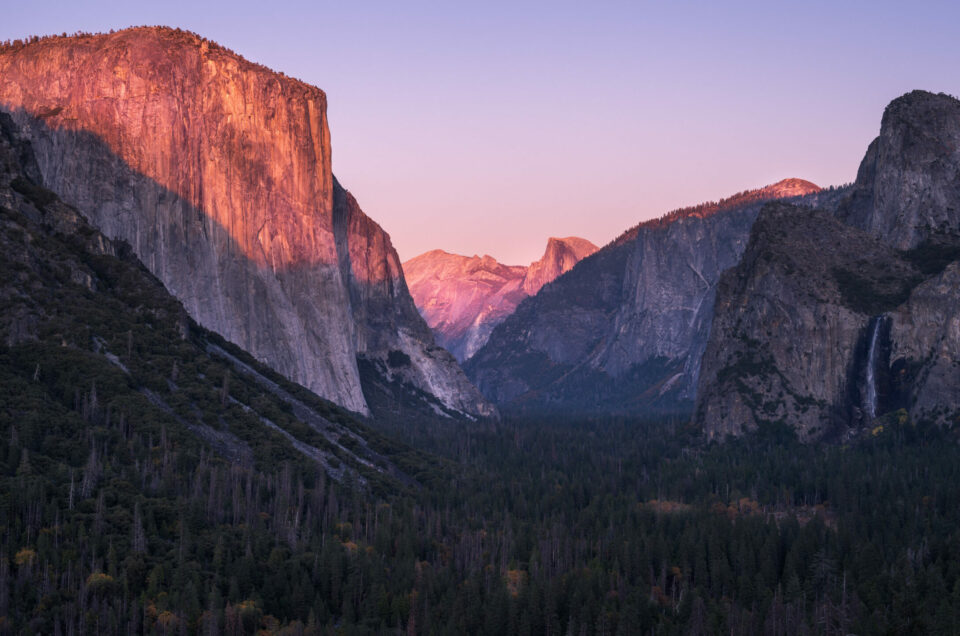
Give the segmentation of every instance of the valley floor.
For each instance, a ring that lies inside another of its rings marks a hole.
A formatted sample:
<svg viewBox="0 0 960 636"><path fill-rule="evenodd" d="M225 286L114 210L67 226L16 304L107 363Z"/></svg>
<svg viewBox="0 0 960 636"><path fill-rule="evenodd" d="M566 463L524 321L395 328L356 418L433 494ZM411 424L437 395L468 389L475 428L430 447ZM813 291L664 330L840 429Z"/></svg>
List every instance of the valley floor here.
<svg viewBox="0 0 960 636"><path fill-rule="evenodd" d="M338 483L293 461L229 465L171 425L150 439L122 421L97 419L25 379L16 355L0 354L4 393L0 411L0 510L0 633L320 633L553 634L742 633L956 633L960 628L960 451L956 432L891 417L864 438L846 446L802 446L785 430L766 430L743 439L708 445L681 421L509 421L471 429L411 422L402 438L425 451L404 468L419 485L377 494L348 480ZM14 416L30 405L34 416Z"/></svg>

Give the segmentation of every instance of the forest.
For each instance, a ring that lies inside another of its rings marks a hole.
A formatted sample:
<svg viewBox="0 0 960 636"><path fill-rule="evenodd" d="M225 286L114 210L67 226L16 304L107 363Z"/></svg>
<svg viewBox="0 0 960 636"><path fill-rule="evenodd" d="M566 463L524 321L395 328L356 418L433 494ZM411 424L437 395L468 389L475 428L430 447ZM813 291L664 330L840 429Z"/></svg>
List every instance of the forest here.
<svg viewBox="0 0 960 636"><path fill-rule="evenodd" d="M910 420L903 410L886 414L872 427L834 444L804 445L785 424L769 424L743 438L710 443L683 418L503 418L494 423L419 417L364 422L281 377L195 322L122 243L113 244L40 188L16 190L36 204L27 213L0 207L0 634L571 634L735 634L960 633L960 426Z"/></svg>
<svg viewBox="0 0 960 636"><path fill-rule="evenodd" d="M161 424L158 434L139 429L136 417L106 419L51 398L40 383L8 375L3 381L0 501L0 611L3 633L406 634L889 633L956 633L960 628L960 459L956 432L909 421L901 412L848 445L810 446L797 443L788 430L765 430L742 440L706 445L680 421L502 421L498 426L410 426L404 437L446 458L423 470L415 486L377 493L348 479L339 483L292 461L250 466L226 463L174 425ZM36 416L13 420L9 413L27 400ZM24 369L3 352L3 369Z"/></svg>

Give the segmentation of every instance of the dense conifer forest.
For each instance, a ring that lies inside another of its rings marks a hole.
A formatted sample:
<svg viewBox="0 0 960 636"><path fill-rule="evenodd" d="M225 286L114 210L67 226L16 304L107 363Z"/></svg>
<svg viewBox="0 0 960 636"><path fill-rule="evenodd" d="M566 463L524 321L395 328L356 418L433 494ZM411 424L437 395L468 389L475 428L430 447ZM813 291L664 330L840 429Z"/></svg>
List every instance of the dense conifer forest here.
<svg viewBox="0 0 960 636"><path fill-rule="evenodd" d="M330 480L322 471L284 457L244 466L222 460L174 422L143 422L134 412L119 418L120 406L106 399L58 400L53 387L33 378L24 350L2 352L3 384L0 501L0 613L5 633L332 633L543 634L750 633L955 633L960 627L960 458L956 434L890 414L884 426L849 444L820 447L798 445L787 431L769 430L741 440L706 447L678 422L602 421L505 421L493 428L408 431L408 440L426 436L450 458L425 467L412 487L373 491L368 485Z"/></svg>

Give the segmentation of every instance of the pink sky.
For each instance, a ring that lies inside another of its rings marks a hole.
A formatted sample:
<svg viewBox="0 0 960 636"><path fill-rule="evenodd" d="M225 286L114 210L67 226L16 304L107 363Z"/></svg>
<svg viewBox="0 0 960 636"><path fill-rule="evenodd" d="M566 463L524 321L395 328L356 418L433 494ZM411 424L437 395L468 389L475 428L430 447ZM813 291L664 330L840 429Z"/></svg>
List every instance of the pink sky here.
<svg viewBox="0 0 960 636"><path fill-rule="evenodd" d="M321 87L328 93L335 175L390 234L403 260L433 248L471 255L487 253L508 264L526 264L540 256L548 236L581 236L601 245L636 223L674 209L791 177L806 178L823 186L851 181L867 144L877 133L883 108L892 98L915 88L960 94L960 40L956 36L960 8L952 2L887 2L723 3L500 3L344 2L200 3L177 0L168 3L54 2L39 11L28 3L6 8L0 39L66 31L100 31L140 24L166 24L196 31L251 59Z"/></svg>

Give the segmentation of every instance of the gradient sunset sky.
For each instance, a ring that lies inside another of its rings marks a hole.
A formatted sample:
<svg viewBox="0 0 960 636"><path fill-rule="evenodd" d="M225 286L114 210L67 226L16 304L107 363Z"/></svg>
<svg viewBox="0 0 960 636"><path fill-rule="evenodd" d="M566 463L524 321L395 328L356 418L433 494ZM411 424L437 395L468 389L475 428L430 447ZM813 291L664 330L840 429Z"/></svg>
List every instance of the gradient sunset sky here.
<svg viewBox="0 0 960 636"><path fill-rule="evenodd" d="M133 25L161 24L193 30L252 60L319 86L327 92L335 175L386 230L404 260L435 247L462 254L489 254L508 264L525 264L539 257L548 236L579 235L601 245L636 223L678 207L716 199L788 177L806 178L823 186L851 181L869 141L876 135L885 104L914 87L960 95L960 2L661 2L242 2L87 2L75 0L3 6L0 40L50 33L118 29Z"/></svg>

